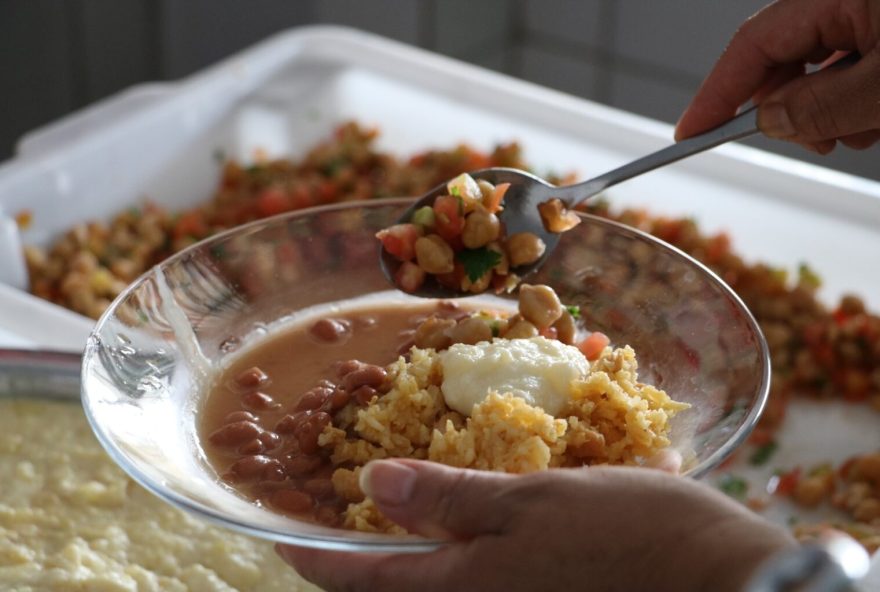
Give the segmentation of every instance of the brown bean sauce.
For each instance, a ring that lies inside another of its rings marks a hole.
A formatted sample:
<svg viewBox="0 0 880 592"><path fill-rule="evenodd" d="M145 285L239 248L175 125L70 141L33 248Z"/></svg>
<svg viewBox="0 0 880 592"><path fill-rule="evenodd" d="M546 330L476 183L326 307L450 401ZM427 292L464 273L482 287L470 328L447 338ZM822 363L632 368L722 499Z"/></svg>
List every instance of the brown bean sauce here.
<svg viewBox="0 0 880 592"><path fill-rule="evenodd" d="M465 313L455 304L443 302L402 306L376 306L310 320L288 328L242 353L216 380L205 401L199 419L200 440L209 462L224 482L244 496L277 512L339 527L347 503L336 495L330 477L336 468L317 444L318 434L335 418L383 394L386 366L411 347L415 328L430 315L446 318L460 318Z"/></svg>

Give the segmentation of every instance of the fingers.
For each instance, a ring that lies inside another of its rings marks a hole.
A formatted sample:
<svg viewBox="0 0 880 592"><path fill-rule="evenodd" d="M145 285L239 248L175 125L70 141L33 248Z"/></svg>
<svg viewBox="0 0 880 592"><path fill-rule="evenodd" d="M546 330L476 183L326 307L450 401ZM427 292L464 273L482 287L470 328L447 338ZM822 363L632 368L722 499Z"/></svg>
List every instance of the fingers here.
<svg viewBox="0 0 880 592"><path fill-rule="evenodd" d="M880 141L880 129L871 130L845 136L839 138L840 142L850 148L857 150L863 150L869 148Z"/></svg>
<svg viewBox="0 0 880 592"><path fill-rule="evenodd" d="M380 590L386 592L420 590L424 592L449 586L454 583L446 579L451 573L451 566L458 563L463 552L461 548L450 547L423 554L377 554L333 551L282 545L278 544L275 551L303 577L328 592L343 591L351 592Z"/></svg>
<svg viewBox="0 0 880 592"><path fill-rule="evenodd" d="M675 136L677 141L717 126L734 116L739 108L776 76L779 69L792 63L801 64L818 60L836 50L859 50L864 56L878 43L876 23L880 20L880 3L851 0L782 0L768 6L750 19L739 29L677 124Z"/></svg>
<svg viewBox="0 0 880 592"><path fill-rule="evenodd" d="M412 532L435 538L467 538L501 532L510 519L513 510L500 499L504 484L514 478L507 474L459 469L425 461L396 459L369 462L361 473L361 487L387 517Z"/></svg>
<svg viewBox="0 0 880 592"><path fill-rule="evenodd" d="M880 45L854 65L843 69L828 69L790 81L767 97L759 106L757 119L759 128L766 136L812 145L880 128L880 61ZM867 141L867 137L855 136L851 142Z"/></svg>
<svg viewBox="0 0 880 592"><path fill-rule="evenodd" d="M675 449L667 448L648 458L644 465L645 467L657 469L675 475L679 474L683 461L681 453Z"/></svg>

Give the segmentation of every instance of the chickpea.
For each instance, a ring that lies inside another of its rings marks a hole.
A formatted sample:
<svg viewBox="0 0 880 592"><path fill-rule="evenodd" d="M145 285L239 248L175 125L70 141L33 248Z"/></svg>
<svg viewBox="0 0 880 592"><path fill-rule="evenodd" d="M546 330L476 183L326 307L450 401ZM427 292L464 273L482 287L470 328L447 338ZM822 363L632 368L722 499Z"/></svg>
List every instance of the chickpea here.
<svg viewBox="0 0 880 592"><path fill-rule="evenodd" d="M446 349L453 342L447 333L456 326L456 322L452 319L446 318L430 317L422 322L416 330L414 338L415 346L421 349L428 348L438 350Z"/></svg>
<svg viewBox="0 0 880 592"><path fill-rule="evenodd" d="M509 270L509 262L507 254L498 242L493 242L486 245L487 249L495 252L499 254L501 258L497 264L492 269L496 274L503 276L508 274Z"/></svg>
<svg viewBox="0 0 880 592"><path fill-rule="evenodd" d="M527 265L535 262L545 253L546 246L542 239L533 233L524 232L512 234L508 237L506 246L510 265L516 267L523 265Z"/></svg>
<svg viewBox="0 0 880 592"><path fill-rule="evenodd" d="M493 184L483 179L477 180L477 185L479 188L484 202L492 196L495 190L495 188Z"/></svg>
<svg viewBox="0 0 880 592"><path fill-rule="evenodd" d="M449 331L449 335L453 343L461 343L471 345L484 341L490 341L492 338L492 330L488 323L485 319L478 317L468 317L458 322L454 328Z"/></svg>
<svg viewBox="0 0 880 592"><path fill-rule="evenodd" d="M501 232L501 225L500 221L496 215L481 209L477 209L466 216L462 236L462 241L465 247L473 249L482 247L498 239Z"/></svg>
<svg viewBox="0 0 880 592"><path fill-rule="evenodd" d="M539 332L537 328L530 322L525 320L521 320L512 324L503 336L507 339L529 338L538 336Z"/></svg>
<svg viewBox="0 0 880 592"><path fill-rule="evenodd" d="M576 335L576 327L574 317L566 309L553 326L556 330L558 340L563 343L568 345L572 345L575 343Z"/></svg>
<svg viewBox="0 0 880 592"><path fill-rule="evenodd" d="M462 278L461 285L462 291L469 292L477 294L485 292L489 288L492 278L492 273L491 270L486 273L475 281L472 282L466 275Z"/></svg>
<svg viewBox="0 0 880 592"><path fill-rule="evenodd" d="M833 475L816 475L805 478L799 481L793 493L793 497L798 503L807 507L815 507L833 491Z"/></svg>
<svg viewBox="0 0 880 592"><path fill-rule="evenodd" d="M519 312L525 320L529 321L539 329L544 329L554 324L565 312L555 292L547 285L529 285L525 284L520 287L519 296Z"/></svg>
<svg viewBox="0 0 880 592"><path fill-rule="evenodd" d="M440 274L451 273L454 269L454 253L452 249L442 238L437 235L432 234L425 237L418 238L415 244L416 257L418 264L425 272L433 274Z"/></svg>

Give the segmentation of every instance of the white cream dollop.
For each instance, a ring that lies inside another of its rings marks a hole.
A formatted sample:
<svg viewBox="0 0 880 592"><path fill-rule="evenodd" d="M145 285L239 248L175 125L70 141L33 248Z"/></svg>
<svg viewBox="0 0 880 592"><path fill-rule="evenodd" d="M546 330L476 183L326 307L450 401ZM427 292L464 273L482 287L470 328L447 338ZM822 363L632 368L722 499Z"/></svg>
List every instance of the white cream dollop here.
<svg viewBox="0 0 880 592"><path fill-rule="evenodd" d="M439 355L443 376L441 387L447 406L469 417L473 407L484 400L490 392L510 393L554 416L561 412L570 395L572 381L583 378L589 373L589 365L583 354L575 347L541 337L526 339L494 339L490 342L482 342L475 345L455 344Z"/></svg>

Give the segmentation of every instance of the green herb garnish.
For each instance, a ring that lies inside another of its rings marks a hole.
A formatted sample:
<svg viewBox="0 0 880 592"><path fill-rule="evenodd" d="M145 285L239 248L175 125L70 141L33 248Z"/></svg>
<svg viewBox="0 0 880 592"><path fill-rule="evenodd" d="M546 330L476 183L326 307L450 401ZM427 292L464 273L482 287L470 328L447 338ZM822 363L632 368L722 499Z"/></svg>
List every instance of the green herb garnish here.
<svg viewBox="0 0 880 592"><path fill-rule="evenodd" d="M580 318L581 313L580 312L580 307L577 305L569 305L565 308L573 318L576 319Z"/></svg>
<svg viewBox="0 0 880 592"><path fill-rule="evenodd" d="M728 473L722 476L718 482L718 486L720 490L729 496L739 500L745 499L749 488L749 484L744 478Z"/></svg>
<svg viewBox="0 0 880 592"><path fill-rule="evenodd" d="M471 282L475 282L501 262L501 254L486 247L482 247L477 249L465 249L457 253L456 257L463 265L467 276Z"/></svg>
<svg viewBox="0 0 880 592"><path fill-rule="evenodd" d="M749 458L749 464L756 466L760 466L766 464L778 448L778 443L775 441L770 441L756 449Z"/></svg>
<svg viewBox="0 0 880 592"><path fill-rule="evenodd" d="M818 274L805 263L800 263L798 270L798 284L806 287L815 289L820 287L822 282Z"/></svg>
<svg viewBox="0 0 880 592"><path fill-rule="evenodd" d="M453 186L450 190L450 195L461 198L461 191L459 187L457 186Z"/></svg>

